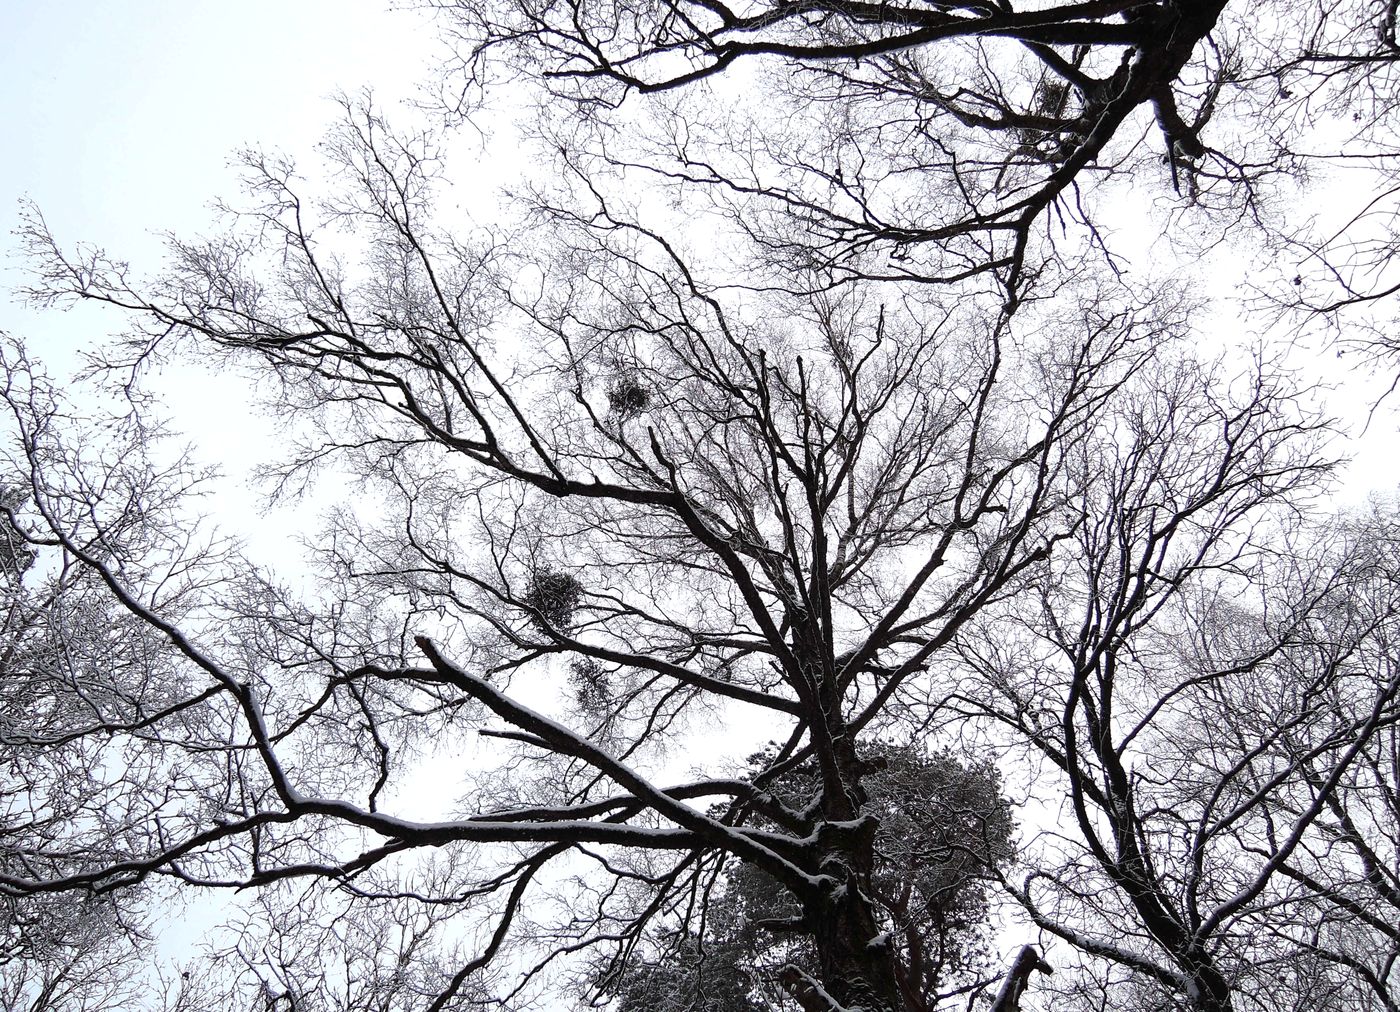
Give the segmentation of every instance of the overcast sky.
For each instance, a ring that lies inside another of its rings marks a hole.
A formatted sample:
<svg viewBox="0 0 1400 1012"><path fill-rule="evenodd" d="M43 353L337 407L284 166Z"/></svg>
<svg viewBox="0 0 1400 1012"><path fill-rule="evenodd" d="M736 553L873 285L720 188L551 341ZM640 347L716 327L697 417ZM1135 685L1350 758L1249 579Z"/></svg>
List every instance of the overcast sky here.
<svg viewBox="0 0 1400 1012"><path fill-rule="evenodd" d="M0 210L3 214L6 286L17 281L11 236L20 197L33 199L63 242L91 241L140 266L158 260L157 232L196 232L209 220L208 201L235 189L228 159L236 148L251 143L298 151L319 139L334 112L326 98L338 89L353 91L370 82L386 100L406 94L423 67L428 40L417 12L388 12L388 0L121 0L67 0L63 4L15 1L0 3L0 133L6 154L0 160ZM0 329L22 335L56 356L83 339L82 327L32 313L6 298L0 304Z"/></svg>
<svg viewBox="0 0 1400 1012"><path fill-rule="evenodd" d="M75 364L74 350L96 344L121 325L110 312L38 312L14 301L9 290L23 279L13 237L21 197L35 201L61 243L94 242L143 271L160 267L160 232L198 233L211 222L210 201L237 194L236 173L229 166L235 150L251 144L305 154L324 133L336 111L328 96L372 84L385 103L408 95L422 75L432 39L416 12L390 12L387 0L71 0L0 0L0 296L0 330L25 339L30 350L61 376ZM160 383L171 417L200 446L203 463L217 464L229 478L201 508L217 514L218 525L245 538L254 557L268 562L318 507L250 524L256 497L246 483L253 462L267 456L264 440L272 423L252 416L237 378L203 376L184 368L175 382ZM162 942L165 956L186 958L199 932L221 919L222 904L210 900L182 908Z"/></svg>
<svg viewBox="0 0 1400 1012"><path fill-rule="evenodd" d="M391 0L69 0L62 3L0 0L0 132L5 150L0 172L0 330L22 337L61 374L71 362L74 348L94 345L119 324L109 313L41 314L13 302L7 291L21 279L11 235L20 197L33 199L62 243L91 242L147 271L160 264L159 232L198 233L210 222L209 201L238 191L229 159L238 148L252 144L304 154L321 137L335 113L328 95L373 84L382 106L411 93L432 51L432 34L421 11L387 9ZM1369 431L1365 449L1381 441L1387 461L1395 425L1389 416ZM1359 489L1389 488L1394 478L1362 466ZM169 396L195 398L199 407L213 403L207 390L176 389ZM236 452L229 449L227 465L237 468ZM184 416L180 403L171 403L172 413ZM1365 397L1352 402L1364 410Z"/></svg>
<svg viewBox="0 0 1400 1012"><path fill-rule="evenodd" d="M108 314L39 314L12 301L7 290L21 279L9 233L17 221L17 201L33 199L62 243L94 242L147 271L160 265L159 233L196 233L208 225L210 200L236 192L230 155L249 144L306 153L335 114L327 96L371 84L386 102L405 95L423 72L431 41L420 14L389 11L385 0L0 0L0 202L0 330L28 339L31 348L64 372L75 348L93 345L118 323ZM254 460L267 456L258 444L266 430L248 422L236 388L201 384L166 391L175 418L205 447L206 461L224 466L236 490ZM1355 494L1393 487L1393 416L1386 415L1370 431L1371 460L1384 462L1361 468ZM245 515L252 498L230 490L229 513ZM232 437L210 439L209 429L222 424ZM246 538L255 534L225 517Z"/></svg>
<svg viewBox="0 0 1400 1012"><path fill-rule="evenodd" d="M409 95L426 68L432 37L418 11L388 11L389 0L137 0L48 3L0 0L0 147L0 330L23 339L55 376L65 376L76 366L75 350L96 345L121 326L114 314L90 307L67 313L40 312L16 302L10 290L23 279L13 236L21 198L33 200L62 244L93 243L133 265L138 274L160 268L160 233L196 234L207 229L214 197L236 198L237 184L230 157L241 147L255 145L306 155L335 117L330 95L371 85L384 104ZM202 374L195 367L178 366L158 384L173 422L200 448L201 462L218 466L228 478L210 509L224 515L220 526L241 528L255 501L246 481L255 461L265 457L273 423L252 413L245 388L233 377ZM266 533L265 554L275 552L314 506Z"/></svg>

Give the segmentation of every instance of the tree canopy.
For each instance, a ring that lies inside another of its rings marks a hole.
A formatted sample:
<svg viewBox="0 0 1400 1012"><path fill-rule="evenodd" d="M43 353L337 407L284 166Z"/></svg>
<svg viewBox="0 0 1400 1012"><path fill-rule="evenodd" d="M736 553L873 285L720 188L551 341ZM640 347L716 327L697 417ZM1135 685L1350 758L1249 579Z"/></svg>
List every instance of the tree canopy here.
<svg viewBox="0 0 1400 1012"><path fill-rule="evenodd" d="M878 817L871 874L871 897L890 936L899 992L906 1008L923 1012L951 995L977 991L1002 970L988 968L987 941L988 886L1012 864L1013 819L994 767L967 767L948 754L928 755L918 749L873 742L864 758L871 766L865 810ZM652 958L615 959L598 970L602 993L619 995L618 1012L665 1008L760 1009L781 1001L781 972L789 963L810 974L819 972L819 960L802 928L803 910L776 881L752 865L738 865L719 880L701 915L651 940ZM772 791L791 804L801 804L819 791L818 770L809 762L778 777ZM773 756L762 752L749 760L760 769L767 767Z"/></svg>
<svg viewBox="0 0 1400 1012"><path fill-rule="evenodd" d="M139 946L142 920L188 897L226 896L229 923L194 965L153 979L153 1009L441 1009L483 1006L904 1012L940 1009L1396 1009L1400 897L1396 519L1389 503L1347 512L1331 504L1349 437L1319 363L1333 353L1392 372L1395 8L1377 2L990 2L441 0L434 116L345 96L310 179L286 155L245 151L246 189L207 236L174 236L156 273L52 233L33 206L22 222L32 300L105 305L120 320L85 374L123 405L115 418L54 383L17 340L1 361L8 414L0 573L8 610L0 673L0 888L12 944L46 910L100 909L103 944ZM185 358L242 374L283 427L262 471L273 503L336 491L299 564L261 565L199 515L210 477L170 446L152 400L162 363ZM534 160L484 221L462 213L471 127ZM42 974L13 981L35 1012L121 1001L101 976L54 999ZM1149 229L1156 262L1131 259Z"/></svg>

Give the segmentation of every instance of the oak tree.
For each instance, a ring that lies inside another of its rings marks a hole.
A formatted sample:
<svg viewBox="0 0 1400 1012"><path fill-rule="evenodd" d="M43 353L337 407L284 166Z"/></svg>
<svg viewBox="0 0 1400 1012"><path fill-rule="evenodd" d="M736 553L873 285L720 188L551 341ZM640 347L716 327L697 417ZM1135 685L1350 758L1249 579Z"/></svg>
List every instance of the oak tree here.
<svg viewBox="0 0 1400 1012"><path fill-rule="evenodd" d="M1388 1008L1391 970L1349 939L1386 935L1384 868L1385 748L1397 713L1386 523L1360 531L1325 512L1334 428L1287 344L1206 333L1207 300L1184 279L1126 273L1112 232L1124 214L1196 255L1229 241L1324 268L1251 279L1274 309L1337 318L1313 297L1336 283L1368 307L1389 297L1366 268L1387 259L1365 216L1328 240L1289 205L1304 176L1385 138L1394 20L1387 5L1111 0L1077 3L774 3L463 0L439 5L453 57L449 119L477 116L476 99L509 96L522 113L514 138L541 160L489 229L453 213L453 139L427 127L396 128L371 99L343 99L320 187L280 155L247 153L247 196L207 238L171 238L165 270L146 278L99 249L58 243L33 209L22 226L37 300L97 302L127 316L128 329L96 363L138 393L172 356L245 373L285 428L264 469L275 498L344 483L294 582L201 535L187 501L200 476L142 452L152 431L134 423L101 441L21 357L6 360L12 472L31 506L15 530L97 588L125 641L83 656L138 659L94 672L78 719L32 743L46 773L25 802L63 831L33 835L0 870L5 895L117 895L146 884L258 894L234 953L248 972L219 993L295 1008L516 1005L571 976L610 982L624 1007L668 997L827 1012L1052 1003L1115 1007L1325 1008L1340 992ZM1026 948L1001 982L978 969L949 992L927 953L982 918L983 897L1018 943L1056 944L1055 970ZM974 789L935 759L955 743L997 767L1024 812L1016 866L1000 792ZM974 859L962 907L925 901L950 866L943 845ZM69 809L50 808L70 767L93 779ZM887 793L893 741L919 789ZM1334 109L1356 116L1355 136L1329 149ZM1358 152L1383 191L1387 153ZM981 850L933 812L987 833ZM744 929L783 933L737 952Z"/></svg>

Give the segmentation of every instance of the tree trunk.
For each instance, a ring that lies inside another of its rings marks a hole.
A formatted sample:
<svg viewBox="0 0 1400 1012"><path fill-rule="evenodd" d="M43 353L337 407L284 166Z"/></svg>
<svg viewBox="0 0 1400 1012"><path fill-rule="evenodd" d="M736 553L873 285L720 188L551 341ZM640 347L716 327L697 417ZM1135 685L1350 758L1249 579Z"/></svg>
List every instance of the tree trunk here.
<svg viewBox="0 0 1400 1012"><path fill-rule="evenodd" d="M1005 976L992 1005L990 1012L1020 1012L1020 1000L1026 989L1031 973L1037 969L1047 973L1053 973L1052 968L1041 959L1037 950L1034 946L1027 944L1022 947Z"/></svg>

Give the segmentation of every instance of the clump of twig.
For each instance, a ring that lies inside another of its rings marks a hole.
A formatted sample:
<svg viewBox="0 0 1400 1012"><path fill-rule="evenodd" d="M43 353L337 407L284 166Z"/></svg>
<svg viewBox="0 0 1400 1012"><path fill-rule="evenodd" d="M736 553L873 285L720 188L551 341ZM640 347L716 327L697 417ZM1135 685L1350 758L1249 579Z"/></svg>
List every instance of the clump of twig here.
<svg viewBox="0 0 1400 1012"><path fill-rule="evenodd" d="M590 658L572 660L570 665L569 680L578 706L585 714L598 715L605 713L613 698L612 687L606 671L597 661Z"/></svg>
<svg viewBox="0 0 1400 1012"><path fill-rule="evenodd" d="M648 408L651 400L650 392L635 373L621 373L613 379L608 390L608 400L611 413L620 420L624 421L636 417Z"/></svg>
<svg viewBox="0 0 1400 1012"><path fill-rule="evenodd" d="M562 629L567 628L572 624L573 616L583 598L583 586L573 575L559 570L544 568L536 571L528 588L522 599L548 627Z"/></svg>

